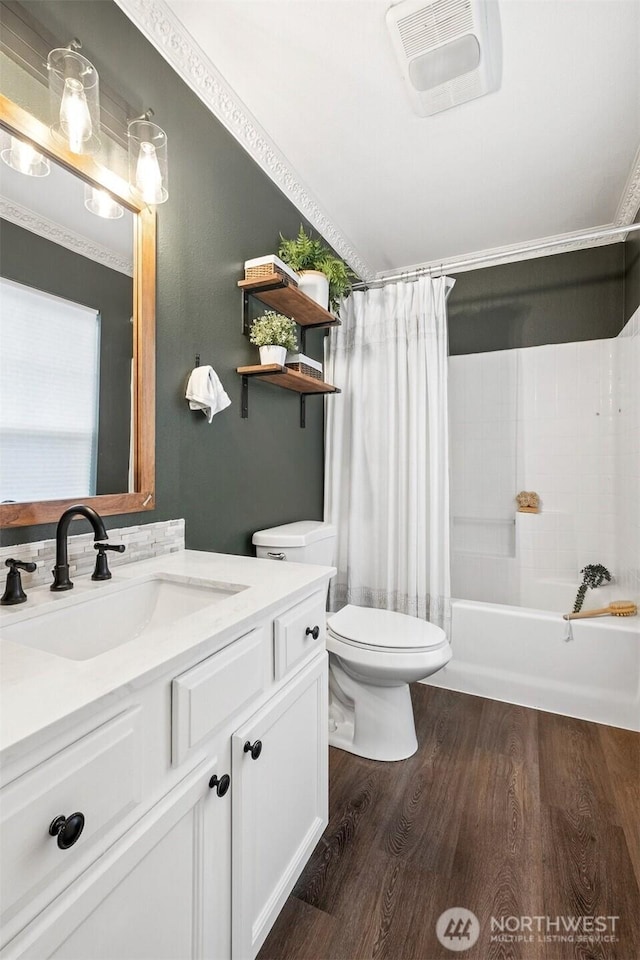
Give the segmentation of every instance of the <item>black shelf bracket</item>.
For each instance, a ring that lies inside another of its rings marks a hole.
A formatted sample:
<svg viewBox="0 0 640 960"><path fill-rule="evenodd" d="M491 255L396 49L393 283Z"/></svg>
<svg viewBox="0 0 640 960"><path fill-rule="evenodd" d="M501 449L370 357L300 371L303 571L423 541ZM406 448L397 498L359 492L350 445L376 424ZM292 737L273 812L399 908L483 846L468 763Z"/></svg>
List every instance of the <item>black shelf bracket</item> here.
<svg viewBox="0 0 640 960"><path fill-rule="evenodd" d="M241 419L248 419L249 415L249 383L250 377L246 375L242 375L241 398ZM307 396L318 396L322 397L326 395L322 393L316 393L310 394L300 393L300 428L306 428L306 402Z"/></svg>
<svg viewBox="0 0 640 960"><path fill-rule="evenodd" d="M250 295L246 290L242 290L242 323L243 335L248 336L250 332L249 309L249 303Z"/></svg>
<svg viewBox="0 0 640 960"><path fill-rule="evenodd" d="M241 402L241 417L244 419L248 419L249 414L248 409L248 392L249 390L248 385L249 377L243 374L242 379Z"/></svg>

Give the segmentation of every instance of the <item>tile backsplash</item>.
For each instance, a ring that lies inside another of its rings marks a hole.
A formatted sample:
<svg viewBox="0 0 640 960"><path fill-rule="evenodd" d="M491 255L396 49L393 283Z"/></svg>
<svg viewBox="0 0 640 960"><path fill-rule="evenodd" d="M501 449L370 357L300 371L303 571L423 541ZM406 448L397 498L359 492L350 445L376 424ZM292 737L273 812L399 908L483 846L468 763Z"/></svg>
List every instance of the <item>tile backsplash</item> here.
<svg viewBox="0 0 640 960"><path fill-rule="evenodd" d="M126 550L123 554L109 553L109 567L114 567L136 561L164 555L185 549L185 522L181 519L108 529L108 517L106 521L110 543L126 545ZM23 584L27 588L51 582L56 550L55 539L0 547L0 576L4 570L5 560L10 557L37 563L37 570L32 574L23 573ZM69 561L71 578L93 572L96 555L93 532L69 536Z"/></svg>

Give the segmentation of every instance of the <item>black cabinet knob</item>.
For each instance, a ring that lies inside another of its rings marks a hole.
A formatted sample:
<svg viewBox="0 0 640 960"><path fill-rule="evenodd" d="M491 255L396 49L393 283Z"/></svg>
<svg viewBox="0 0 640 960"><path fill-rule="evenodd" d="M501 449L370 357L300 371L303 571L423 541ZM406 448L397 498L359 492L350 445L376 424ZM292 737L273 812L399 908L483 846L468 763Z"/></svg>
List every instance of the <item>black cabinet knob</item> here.
<svg viewBox="0 0 640 960"><path fill-rule="evenodd" d="M230 784L230 776L226 774L219 778L217 775L212 776L209 782L209 788L215 789L218 797L223 797L228 792Z"/></svg>
<svg viewBox="0 0 640 960"><path fill-rule="evenodd" d="M320 627L317 625L312 628L307 626L305 633L306 636L311 635L314 640L318 640L320 633Z"/></svg>
<svg viewBox="0 0 640 960"><path fill-rule="evenodd" d="M248 741L245 742L244 747L244 753L250 753L252 759L256 760L260 757L262 750L262 742L258 739L252 744Z"/></svg>
<svg viewBox="0 0 640 960"><path fill-rule="evenodd" d="M84 828L85 822L85 817L80 811L72 814L66 819L63 814L55 818L51 823L49 827L49 835L56 836L59 849L66 850L75 844L79 838Z"/></svg>

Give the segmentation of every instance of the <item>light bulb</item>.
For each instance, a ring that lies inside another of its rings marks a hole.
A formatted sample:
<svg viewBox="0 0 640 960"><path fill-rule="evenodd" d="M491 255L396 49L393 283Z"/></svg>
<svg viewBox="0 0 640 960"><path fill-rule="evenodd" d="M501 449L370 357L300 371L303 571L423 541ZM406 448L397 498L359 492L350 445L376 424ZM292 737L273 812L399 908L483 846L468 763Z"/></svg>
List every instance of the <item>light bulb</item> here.
<svg viewBox="0 0 640 960"><path fill-rule="evenodd" d="M118 219L122 217L124 213L124 209L105 191L101 189L93 187L87 184L85 187L85 208L95 215L108 219Z"/></svg>
<svg viewBox="0 0 640 960"><path fill-rule="evenodd" d="M9 149L3 150L1 156L3 161L15 170L25 175L42 177L50 173L49 161L41 154L34 149L31 145L11 136L11 145Z"/></svg>
<svg viewBox="0 0 640 960"><path fill-rule="evenodd" d="M162 176L156 153L155 146L147 141L141 141L136 170L136 185L145 203L150 204L157 204L163 202L162 181Z"/></svg>
<svg viewBox="0 0 640 960"><path fill-rule="evenodd" d="M74 78L66 78L60 109L60 126L68 141L71 152L76 153L82 153L83 145L92 136L92 125L90 113L82 83Z"/></svg>

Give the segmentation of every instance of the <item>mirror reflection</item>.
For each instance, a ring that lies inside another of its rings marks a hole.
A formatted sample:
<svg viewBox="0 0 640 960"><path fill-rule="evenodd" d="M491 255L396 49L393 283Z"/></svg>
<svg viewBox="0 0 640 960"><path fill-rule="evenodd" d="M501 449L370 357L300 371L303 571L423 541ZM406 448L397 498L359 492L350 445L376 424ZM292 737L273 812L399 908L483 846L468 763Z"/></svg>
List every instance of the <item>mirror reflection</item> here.
<svg viewBox="0 0 640 960"><path fill-rule="evenodd" d="M85 183L82 178L0 129L0 233L0 503L125 493L133 490L132 410L134 215L106 194Z"/></svg>

